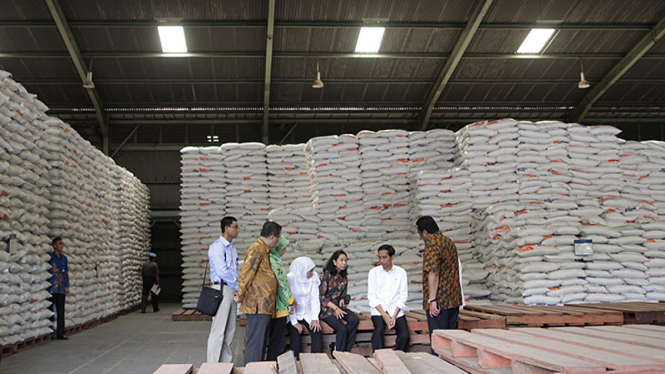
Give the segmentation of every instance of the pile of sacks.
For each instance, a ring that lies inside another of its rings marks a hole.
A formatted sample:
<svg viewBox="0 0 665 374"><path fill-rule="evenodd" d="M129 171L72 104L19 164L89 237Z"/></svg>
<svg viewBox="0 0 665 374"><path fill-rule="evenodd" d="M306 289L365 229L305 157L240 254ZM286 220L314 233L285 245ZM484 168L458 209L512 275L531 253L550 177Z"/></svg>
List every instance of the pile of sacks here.
<svg viewBox="0 0 665 374"><path fill-rule="evenodd" d="M411 182L415 187L411 194L413 203L411 222L415 222L420 216L431 216L436 220L441 232L455 242L462 267L462 285L467 303L482 304L488 302L489 290L484 284L489 272L484 269L485 265L473 256L473 240L472 229L475 223L474 211L470 190L473 185L469 170L465 168L454 168L445 172L437 171L420 171ZM424 251L424 244L420 244L419 249Z"/></svg>
<svg viewBox="0 0 665 374"><path fill-rule="evenodd" d="M183 264L183 308L194 308L198 300L207 262L207 252L209 245L217 239L221 233L220 221L226 214L226 169L224 159L220 147L186 147L181 150L181 204L180 209Z"/></svg>
<svg viewBox="0 0 665 374"><path fill-rule="evenodd" d="M48 117L44 112L49 109L5 72L0 72L0 222L0 300L0 346L17 343L32 337L51 333L51 315L48 289L50 276L48 272L52 237L62 235L70 265L71 296L67 298L66 326L80 324L115 312L129 306L126 300L137 300L136 294L128 295L123 285L139 282L136 266L125 275L124 252L130 250L146 253L149 245L147 189L135 178L85 141L70 127L58 119ZM138 245L123 248L118 232L123 220L132 222L133 239ZM16 252L9 253L6 242L11 234L16 234ZM133 205L123 212L120 197L126 198ZM126 183L135 184L129 189L119 181L123 172L127 174ZM131 189L142 192L132 195Z"/></svg>
<svg viewBox="0 0 665 374"><path fill-rule="evenodd" d="M255 241L270 210L268 195L269 191L266 158L266 147L261 143L226 143L221 146L223 156L227 182L226 189L226 214L237 218L241 227L239 235L234 244L238 250L240 259L244 258L244 254L249 246Z"/></svg>
<svg viewBox="0 0 665 374"><path fill-rule="evenodd" d="M362 204L364 217L363 228L369 241L390 238L402 238L410 233L410 225L408 221L409 205L409 143L408 132L404 130L383 130L375 133L371 131L362 131L357 134L361 159L360 167L362 182L362 188L364 195Z"/></svg>
<svg viewBox="0 0 665 374"><path fill-rule="evenodd" d="M116 165L113 160L104 155L81 137L68 125L55 117L44 121L49 127L42 137L50 146L47 158L50 165L49 176L50 188L49 237L62 236L69 265L70 291L65 308L66 326L78 325L136 305L139 299L140 282L138 271L138 259L146 258L150 245L149 218L149 195L146 187L136 178ZM121 239L123 224L126 237Z"/></svg>
<svg viewBox="0 0 665 374"><path fill-rule="evenodd" d="M303 208L308 208L312 206L311 202L310 181L308 176L308 172L306 154L304 148L304 144L297 144L295 145L271 145L266 147L267 156L269 199L269 205L271 210L287 207L294 209Z"/></svg>
<svg viewBox="0 0 665 374"><path fill-rule="evenodd" d="M311 186L313 206L317 208L319 223L319 235L327 240L334 242L351 242L365 239L366 233L363 223L365 217L364 197L360 165L361 160L358 148L358 138L350 135L311 138L305 146L307 156Z"/></svg>

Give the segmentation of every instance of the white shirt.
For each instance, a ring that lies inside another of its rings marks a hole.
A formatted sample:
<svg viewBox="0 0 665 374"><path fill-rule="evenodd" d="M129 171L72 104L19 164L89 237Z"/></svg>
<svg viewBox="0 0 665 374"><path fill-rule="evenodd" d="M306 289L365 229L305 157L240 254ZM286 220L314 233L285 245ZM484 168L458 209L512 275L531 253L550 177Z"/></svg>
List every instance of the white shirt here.
<svg viewBox="0 0 665 374"><path fill-rule="evenodd" d="M287 274L287 278L297 303L295 308L292 307L289 315L289 319L292 325L298 324L300 320L304 320L309 323L319 320L319 315L321 307L321 302L319 296L319 287L314 281L308 292L301 293L302 290L294 284L293 274ZM319 278L315 271L313 277Z"/></svg>
<svg viewBox="0 0 665 374"><path fill-rule="evenodd" d="M404 315L404 311L407 310L406 304L408 297L408 290L407 275L406 271L402 268L393 264L391 271L385 271L382 266L378 266L370 270L368 277L368 299L372 316L381 316L380 312L375 308L380 305L386 313L392 317L397 307L401 309L397 316L398 318Z"/></svg>

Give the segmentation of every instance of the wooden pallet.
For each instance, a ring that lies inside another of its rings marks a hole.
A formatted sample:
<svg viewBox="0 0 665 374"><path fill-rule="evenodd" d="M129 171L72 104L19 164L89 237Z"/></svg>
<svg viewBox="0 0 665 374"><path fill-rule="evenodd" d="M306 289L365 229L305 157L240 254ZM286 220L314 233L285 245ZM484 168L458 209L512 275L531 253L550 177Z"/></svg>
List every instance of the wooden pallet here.
<svg viewBox="0 0 665 374"><path fill-rule="evenodd" d="M599 331L621 329L613 326L600 326L596 327L534 328L515 328L508 331L495 329L482 329L471 332L456 330L436 330L433 335L432 348L444 359L467 371L475 373L507 373L599 373L609 371L627 373L665 373L665 350L627 342L631 338L620 332L614 332L616 339L598 338L592 335Z"/></svg>
<svg viewBox="0 0 665 374"><path fill-rule="evenodd" d="M211 321L213 317L199 312L194 309L180 309L172 314L172 321ZM243 325L241 321L241 325ZM246 326L246 319L245 324Z"/></svg>
<svg viewBox="0 0 665 374"><path fill-rule="evenodd" d="M0 353L1 357L6 357L11 355L28 349L45 343L52 340L52 333L28 339L27 340L10 345L0 347Z"/></svg>
<svg viewBox="0 0 665 374"><path fill-rule="evenodd" d="M596 309L608 310L623 313L624 324L665 324L665 303L633 302L628 302L626 303L609 303L583 304L575 305L579 308L598 310Z"/></svg>
<svg viewBox="0 0 665 374"><path fill-rule="evenodd" d="M466 305L465 309L472 311L501 316L505 317L505 327L523 326L534 327L569 326L602 325L621 325L624 321L624 316L619 311L599 308L585 308L580 305L552 306L501 305Z"/></svg>

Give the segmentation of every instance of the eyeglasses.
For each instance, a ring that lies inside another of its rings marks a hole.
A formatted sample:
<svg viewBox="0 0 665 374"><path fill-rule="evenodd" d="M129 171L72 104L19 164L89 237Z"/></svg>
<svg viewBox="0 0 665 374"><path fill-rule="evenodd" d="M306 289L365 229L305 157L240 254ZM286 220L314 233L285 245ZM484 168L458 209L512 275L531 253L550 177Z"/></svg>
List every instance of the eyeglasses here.
<svg viewBox="0 0 665 374"><path fill-rule="evenodd" d="M234 229L239 230L239 226L235 225L237 226L227 226Z"/></svg>

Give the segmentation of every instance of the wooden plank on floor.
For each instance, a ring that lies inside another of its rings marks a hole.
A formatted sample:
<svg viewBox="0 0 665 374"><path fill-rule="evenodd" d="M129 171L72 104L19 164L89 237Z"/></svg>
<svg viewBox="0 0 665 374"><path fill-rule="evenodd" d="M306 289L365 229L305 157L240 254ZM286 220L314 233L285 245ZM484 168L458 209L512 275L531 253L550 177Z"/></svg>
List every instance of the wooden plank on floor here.
<svg viewBox="0 0 665 374"><path fill-rule="evenodd" d="M153 373L156 374L188 374L192 373L193 369L193 364L165 364L160 366L158 370Z"/></svg>
<svg viewBox="0 0 665 374"><path fill-rule="evenodd" d="M344 352L334 351L333 355L348 374L381 374L381 372L377 369L366 359L362 356L348 352Z"/></svg>
<svg viewBox="0 0 665 374"><path fill-rule="evenodd" d="M621 330L627 330L618 326L598 326L604 328L600 329L596 327L580 328L565 327L559 328L554 328L555 331L559 331L589 336L636 345L661 349L665 349L665 336L661 335L660 337L652 337L641 335L632 334Z"/></svg>
<svg viewBox="0 0 665 374"><path fill-rule="evenodd" d="M581 360L590 362L616 370L629 372L634 371L652 371L662 369L662 364L655 362L598 350L590 348L577 346L562 342L529 335L513 331L491 329L475 330L474 333L513 343L522 344L545 350L569 356Z"/></svg>
<svg viewBox="0 0 665 374"><path fill-rule="evenodd" d="M295 358L292 351L288 351L277 357L278 371L279 374L298 374L298 370Z"/></svg>
<svg viewBox="0 0 665 374"><path fill-rule="evenodd" d="M623 328L637 329L651 331L660 332L665 333L665 326L653 325L624 325Z"/></svg>
<svg viewBox="0 0 665 374"><path fill-rule="evenodd" d="M400 351L394 351L397 355L407 367L412 374L466 374L464 371L441 359L428 353L407 353Z"/></svg>
<svg viewBox="0 0 665 374"><path fill-rule="evenodd" d="M198 370L197 374L233 374L234 365L233 363L203 363Z"/></svg>
<svg viewBox="0 0 665 374"><path fill-rule="evenodd" d="M529 365L544 370L549 370L557 372L574 372L581 373L606 372L606 367L569 357L564 355L530 347L525 345L511 343L460 330L435 330L432 337L432 346L435 350L448 348L444 342L452 342L452 351L453 357L469 357L475 354L481 367L486 368L504 368L507 362L511 367Z"/></svg>
<svg viewBox="0 0 665 374"><path fill-rule="evenodd" d="M598 338L562 332L551 329L531 328L516 328L510 330L554 340L591 348L642 359L653 360L665 363L665 350L639 346L635 345Z"/></svg>
<svg viewBox="0 0 665 374"><path fill-rule="evenodd" d="M410 374L409 370L399 357L395 353L392 349L381 349L374 352L374 357L380 366L383 374Z"/></svg>
<svg viewBox="0 0 665 374"><path fill-rule="evenodd" d="M245 370L244 374L277 374L276 367L276 362L272 361L266 361L264 362L253 362L249 363L245 366Z"/></svg>
<svg viewBox="0 0 665 374"><path fill-rule="evenodd" d="M327 354L323 353L300 353L300 363L302 367L303 374L341 374L337 368L330 359Z"/></svg>

